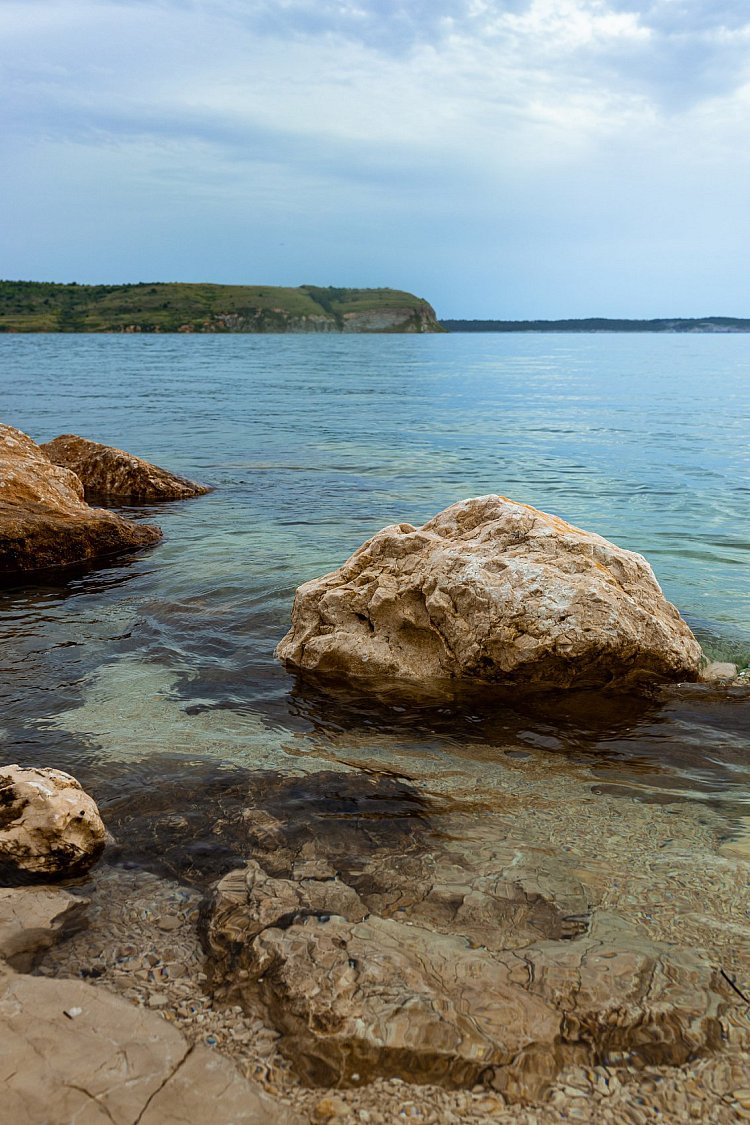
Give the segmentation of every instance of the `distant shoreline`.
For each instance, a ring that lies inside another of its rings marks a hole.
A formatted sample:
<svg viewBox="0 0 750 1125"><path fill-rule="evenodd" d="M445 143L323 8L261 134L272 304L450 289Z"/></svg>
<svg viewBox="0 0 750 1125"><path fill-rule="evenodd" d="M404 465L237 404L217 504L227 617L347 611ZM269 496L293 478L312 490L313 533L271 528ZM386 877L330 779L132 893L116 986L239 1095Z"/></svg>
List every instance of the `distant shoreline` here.
<svg viewBox="0 0 750 1125"><path fill-rule="evenodd" d="M566 332L587 333L608 332L631 333L637 332L688 333L714 333L725 334L750 332L750 319L725 317L706 317L702 318L666 318L645 320L605 318L591 318L552 320L478 320L440 319L439 324L449 332Z"/></svg>

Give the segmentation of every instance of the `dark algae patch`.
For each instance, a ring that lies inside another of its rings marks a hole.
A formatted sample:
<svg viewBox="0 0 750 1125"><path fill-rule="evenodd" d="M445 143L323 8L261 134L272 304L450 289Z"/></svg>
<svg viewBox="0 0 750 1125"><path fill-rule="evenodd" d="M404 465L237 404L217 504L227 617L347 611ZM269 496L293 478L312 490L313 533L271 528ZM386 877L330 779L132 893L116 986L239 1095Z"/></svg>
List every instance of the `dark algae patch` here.
<svg viewBox="0 0 750 1125"><path fill-rule="evenodd" d="M111 857L116 863L143 868L204 887L250 858L261 859L271 874L287 876L301 855L324 856L334 869L354 886L364 860L386 853L399 859L423 849L429 822L430 803L415 788L392 777L324 769L300 776L287 776L275 771L255 771L203 759L149 758L147 779L116 768L107 776L103 769L95 791L102 814L117 843Z"/></svg>

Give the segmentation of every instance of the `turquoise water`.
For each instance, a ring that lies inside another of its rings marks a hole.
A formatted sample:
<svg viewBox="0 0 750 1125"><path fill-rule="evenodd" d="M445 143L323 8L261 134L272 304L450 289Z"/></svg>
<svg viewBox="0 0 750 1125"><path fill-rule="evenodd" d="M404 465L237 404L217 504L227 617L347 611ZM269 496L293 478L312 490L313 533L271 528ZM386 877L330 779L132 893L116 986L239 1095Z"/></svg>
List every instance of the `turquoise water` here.
<svg viewBox="0 0 750 1125"><path fill-rule="evenodd" d="M287 627L294 589L300 582L336 567L370 534L391 521L420 523L465 496L499 492L557 514L649 557L659 581L713 654L747 661L750 642L750 338L740 335L486 335L427 336L0 336L0 418L40 441L71 431L116 445L216 487L208 497L135 512L160 523L166 539L157 549L41 589L0 593L3 665L0 705L6 760L40 760L88 774L96 788L107 761L189 754L272 765L301 759L325 742L331 758L344 737L394 739L413 765L469 744L587 756L612 784L631 783L636 769L642 786L743 803L748 793L748 704L694 695L622 709L593 698L551 702L544 714L498 709L467 716L450 710L409 714L375 705L355 693L330 697L292 679L275 661L272 649Z"/></svg>

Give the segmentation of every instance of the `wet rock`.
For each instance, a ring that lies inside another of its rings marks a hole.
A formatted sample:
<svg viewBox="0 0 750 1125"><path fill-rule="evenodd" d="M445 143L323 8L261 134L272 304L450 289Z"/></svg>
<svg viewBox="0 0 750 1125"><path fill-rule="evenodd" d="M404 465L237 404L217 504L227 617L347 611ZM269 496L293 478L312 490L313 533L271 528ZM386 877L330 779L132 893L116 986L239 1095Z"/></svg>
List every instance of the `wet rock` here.
<svg viewBox="0 0 750 1125"><path fill-rule="evenodd" d="M37 887L0 888L0 960L5 960L18 971L28 972L43 953L61 940L79 931L85 926L88 900L71 894L59 888Z"/></svg>
<svg viewBox="0 0 750 1125"><path fill-rule="evenodd" d="M488 874L466 866L456 853L435 857L431 883L423 897L418 899L408 911L409 919L441 932L458 934L493 951L520 948L540 939L568 939L587 931L591 910L591 897L577 878L573 876L553 857L538 858L536 867L522 860L513 848L508 848L505 857L501 856L502 848L496 844L492 861L495 870Z"/></svg>
<svg viewBox="0 0 750 1125"><path fill-rule="evenodd" d="M281 1049L292 1058L305 1079L315 1084L348 1084L380 1075L397 1076L410 1081L472 1086L490 1067L511 1067L527 1075L527 1086L536 1092L561 1064L555 1057L562 1017L549 1005L514 982L507 966L481 951L470 950L467 941L389 919L371 917L358 924L339 918L306 920L285 929L267 929L253 941L249 961L256 986L274 1024L282 1034Z"/></svg>
<svg viewBox="0 0 750 1125"><path fill-rule="evenodd" d="M298 588L292 614L292 628L277 647L277 655L290 666L323 675L374 682L380 678L429 685L433 691L456 680L543 688L630 687L645 681L697 679L701 648L673 605L666 601L648 563L640 556L552 516L499 496L486 496L455 504L418 529L406 524L389 526L361 547L338 570Z"/></svg>
<svg viewBox="0 0 750 1125"><path fill-rule="evenodd" d="M19 873L32 878L58 878L81 874L91 868L103 851L106 840L106 832L95 802L70 775L54 769L28 769L13 765L0 769L0 875L10 876Z"/></svg>
<svg viewBox="0 0 750 1125"><path fill-rule="evenodd" d="M21 1125L69 1125L71 1121L108 1122L123 1125L199 1125L210 1120L213 1125L290 1125L296 1119L286 1108L241 1077L231 1062L202 1047L191 1047L183 1036L156 1013L144 1011L102 989L74 981L5 974L0 980L0 1086L2 1090L2 1119Z"/></svg>
<svg viewBox="0 0 750 1125"><path fill-rule="evenodd" d="M40 446L54 464L73 471L82 481L86 499L98 499L114 501L146 503L184 499L208 493L210 488L174 474L122 450L89 440L73 434L66 434Z"/></svg>
<svg viewBox="0 0 750 1125"><path fill-rule="evenodd" d="M303 878L299 881L269 877L256 862L250 861L244 869L232 872L220 880L203 911L202 938L216 969L216 984L231 983L233 975L243 968L246 957L255 958L251 946L252 940L269 927L283 928L309 917L327 920L334 915L357 921L364 920L368 910L353 889L336 878L322 879Z"/></svg>
<svg viewBox="0 0 750 1125"><path fill-rule="evenodd" d="M702 951L653 941L615 915L603 911L595 916L589 933L571 942L541 942L517 952L521 960L515 975L529 991L553 1005L563 1016L563 1037L567 1041L587 1045L591 1059L627 1060L628 1064L678 1066L698 1056L717 1050L722 1044L721 1016L732 997L718 969L711 965Z"/></svg>
<svg viewBox="0 0 750 1125"><path fill-rule="evenodd" d="M677 1065L720 1046L720 1017L728 994L718 975L695 951L650 942L631 927L607 915L599 915L589 933L502 950L478 946L460 934L440 932L412 921L419 909L398 918L362 917L361 903L323 882L307 881L304 886L268 878L254 866L222 880L209 911L205 944L219 980L231 982L230 992L250 1009L260 1000L282 1038L279 1045L307 1082L320 1085L355 1085L381 1077L400 1077L407 1081L469 1087L489 1077L508 1100L527 1102L539 1097L565 1066L594 1064L602 1057L637 1059L639 1064ZM337 896L343 910L339 915L323 911Z"/></svg>
<svg viewBox="0 0 750 1125"><path fill-rule="evenodd" d="M53 465L43 450L26 435L10 426L0 425L0 577L77 564L153 544L162 537L157 527L124 519L114 513L90 507L84 500L83 487L78 477L70 470Z"/></svg>

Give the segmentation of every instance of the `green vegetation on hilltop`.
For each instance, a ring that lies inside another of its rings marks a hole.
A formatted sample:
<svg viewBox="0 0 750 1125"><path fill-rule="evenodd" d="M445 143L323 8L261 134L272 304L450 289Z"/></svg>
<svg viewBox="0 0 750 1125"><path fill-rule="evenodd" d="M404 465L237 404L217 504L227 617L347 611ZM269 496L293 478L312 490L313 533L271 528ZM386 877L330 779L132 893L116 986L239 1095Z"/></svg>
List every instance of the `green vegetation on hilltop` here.
<svg viewBox="0 0 750 1125"><path fill-rule="evenodd" d="M0 332L302 332L333 331L418 332L441 331L430 304L406 292L388 289L358 289L326 288L307 285L296 288L180 283L144 283L124 285L87 285L13 281L0 281Z"/></svg>

